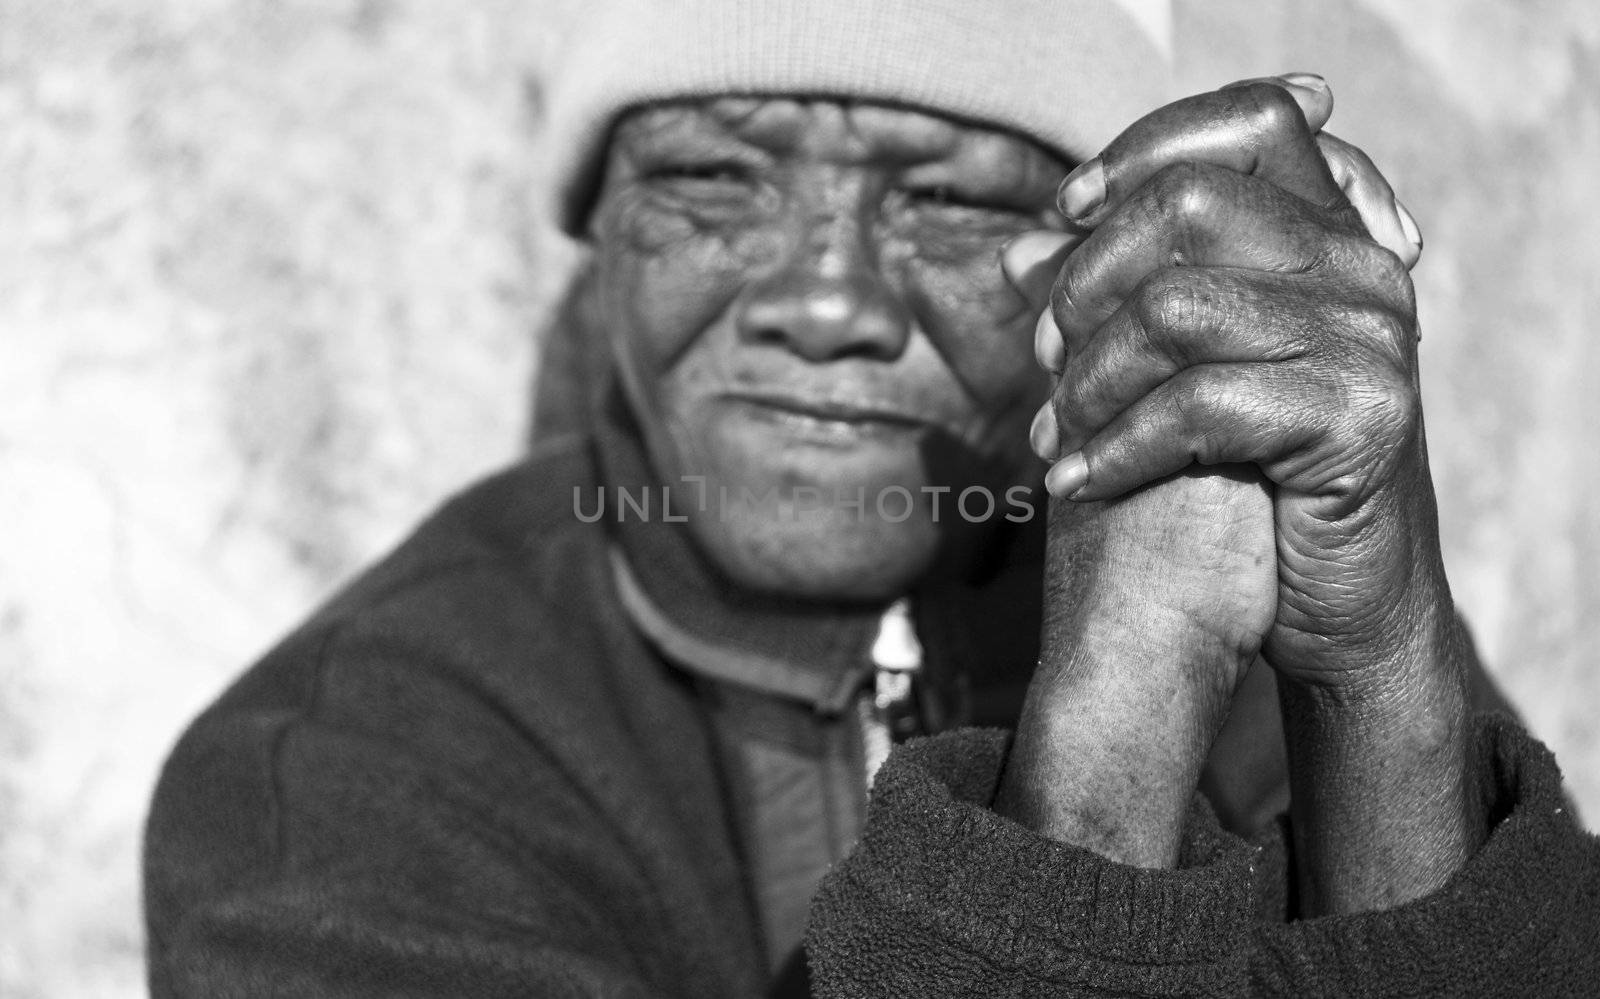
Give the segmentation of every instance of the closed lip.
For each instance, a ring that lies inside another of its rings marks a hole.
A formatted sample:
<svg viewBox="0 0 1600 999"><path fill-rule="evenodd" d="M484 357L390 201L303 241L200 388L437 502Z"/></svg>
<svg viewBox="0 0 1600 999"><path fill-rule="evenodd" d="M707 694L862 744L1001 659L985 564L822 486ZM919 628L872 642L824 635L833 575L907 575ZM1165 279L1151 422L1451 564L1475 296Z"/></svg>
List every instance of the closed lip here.
<svg viewBox="0 0 1600 999"><path fill-rule="evenodd" d="M891 424L906 427L926 427L929 422L890 404L866 403L829 398L803 396L783 393L737 392L727 394L726 398L738 402L780 411L814 419L863 424Z"/></svg>

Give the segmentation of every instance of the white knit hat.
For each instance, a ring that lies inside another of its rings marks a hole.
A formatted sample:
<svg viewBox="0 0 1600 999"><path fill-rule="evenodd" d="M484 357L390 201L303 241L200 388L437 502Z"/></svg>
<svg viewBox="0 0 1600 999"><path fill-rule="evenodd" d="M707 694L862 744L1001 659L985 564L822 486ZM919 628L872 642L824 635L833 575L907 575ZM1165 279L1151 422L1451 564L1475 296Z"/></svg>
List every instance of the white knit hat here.
<svg viewBox="0 0 1600 999"><path fill-rule="evenodd" d="M550 79L547 148L554 161L554 215L568 232L578 232L598 178L603 146L620 111L666 99L733 95L794 95L854 98L906 105L1017 131L1071 159L1088 158L1142 113L1170 98L1170 66L1146 19L1134 16L1140 0L600 0L583 15Z"/></svg>

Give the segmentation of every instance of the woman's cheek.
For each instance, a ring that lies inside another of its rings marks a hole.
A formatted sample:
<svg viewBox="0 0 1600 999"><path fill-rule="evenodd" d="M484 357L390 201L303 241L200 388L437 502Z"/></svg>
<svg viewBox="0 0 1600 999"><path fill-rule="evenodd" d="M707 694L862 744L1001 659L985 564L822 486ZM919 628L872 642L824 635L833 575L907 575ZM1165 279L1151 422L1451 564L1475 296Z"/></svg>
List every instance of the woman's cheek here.
<svg viewBox="0 0 1600 999"><path fill-rule="evenodd" d="M660 238L631 240L616 270L618 280L612 284L628 297L625 334L635 343L634 352L653 374L668 371L731 306L756 265L744 234L711 227L689 225L680 221L671 227L677 237L670 240Z"/></svg>
<svg viewBox="0 0 1600 999"><path fill-rule="evenodd" d="M1005 281L993 250L955 260L910 261L905 273L913 310L970 400L990 424L1004 419L1007 413L1037 396L1041 401L1049 383L1033 359L1032 331L1035 318L1025 300Z"/></svg>

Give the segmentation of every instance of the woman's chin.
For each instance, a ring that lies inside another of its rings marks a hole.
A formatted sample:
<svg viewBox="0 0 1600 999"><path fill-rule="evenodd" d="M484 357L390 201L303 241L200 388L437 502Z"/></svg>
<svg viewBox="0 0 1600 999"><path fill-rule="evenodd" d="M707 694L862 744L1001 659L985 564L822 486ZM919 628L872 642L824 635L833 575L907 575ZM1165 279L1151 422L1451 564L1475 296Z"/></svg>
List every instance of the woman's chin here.
<svg viewBox="0 0 1600 999"><path fill-rule="evenodd" d="M933 566L940 542L937 526L925 519L892 523L871 515L857 519L853 510L826 509L786 518L691 520L691 526L701 547L728 578L740 586L770 597L833 603L878 602L897 598L917 583Z"/></svg>

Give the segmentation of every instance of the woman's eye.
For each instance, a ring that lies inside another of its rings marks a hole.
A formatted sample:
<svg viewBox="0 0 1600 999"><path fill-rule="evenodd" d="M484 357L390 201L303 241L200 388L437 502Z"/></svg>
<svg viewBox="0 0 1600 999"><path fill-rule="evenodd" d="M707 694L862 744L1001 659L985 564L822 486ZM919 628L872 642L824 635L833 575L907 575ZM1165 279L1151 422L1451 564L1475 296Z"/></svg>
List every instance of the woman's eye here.
<svg viewBox="0 0 1600 999"><path fill-rule="evenodd" d="M668 163L645 170L643 177L645 189L652 191L663 207L676 211L687 211L698 215L719 217L747 211L759 198L762 189L757 176L744 164L722 161L687 161L679 163Z"/></svg>
<svg viewBox="0 0 1600 999"><path fill-rule="evenodd" d="M905 193L908 201L916 207L1011 215L1022 213L1022 209L998 199L967 192L953 186L944 184L908 189Z"/></svg>
<svg viewBox="0 0 1600 999"><path fill-rule="evenodd" d="M648 178L655 181L671 183L675 182L693 184L743 184L749 181L749 171L739 163L701 163L668 164L651 169L647 174Z"/></svg>
<svg viewBox="0 0 1600 999"><path fill-rule="evenodd" d="M907 192L911 200L921 204L937 206L943 206L958 202L949 185L937 185L933 187L914 189Z"/></svg>

